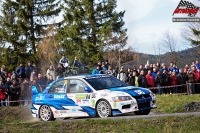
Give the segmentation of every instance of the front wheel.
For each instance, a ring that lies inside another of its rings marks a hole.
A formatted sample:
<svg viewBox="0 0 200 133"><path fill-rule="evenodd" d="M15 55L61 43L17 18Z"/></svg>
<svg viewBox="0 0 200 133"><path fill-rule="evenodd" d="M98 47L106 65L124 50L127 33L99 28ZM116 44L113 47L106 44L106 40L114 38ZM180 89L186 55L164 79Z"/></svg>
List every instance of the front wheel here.
<svg viewBox="0 0 200 133"><path fill-rule="evenodd" d="M148 115L149 114L151 110L149 108L148 110L136 111L133 113L136 115Z"/></svg>
<svg viewBox="0 0 200 133"><path fill-rule="evenodd" d="M40 118L44 121L48 121L55 120L53 116L53 114L49 106L45 105L43 105L40 109L39 113L40 111Z"/></svg>
<svg viewBox="0 0 200 133"><path fill-rule="evenodd" d="M110 104L106 101L104 100L102 100L98 102L96 107L96 111L99 117L104 118L105 118L111 115L111 108Z"/></svg>

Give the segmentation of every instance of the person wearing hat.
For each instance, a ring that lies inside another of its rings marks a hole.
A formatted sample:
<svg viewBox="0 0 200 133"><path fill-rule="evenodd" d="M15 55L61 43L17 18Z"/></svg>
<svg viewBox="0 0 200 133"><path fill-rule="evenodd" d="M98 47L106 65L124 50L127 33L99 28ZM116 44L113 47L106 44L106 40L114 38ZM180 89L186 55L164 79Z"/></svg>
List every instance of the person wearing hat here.
<svg viewBox="0 0 200 133"><path fill-rule="evenodd" d="M22 80L26 77L25 70L25 66L24 68L23 63L20 63L19 67L15 70L17 71L15 72L21 83L21 81L24 81Z"/></svg>
<svg viewBox="0 0 200 133"><path fill-rule="evenodd" d="M126 74L124 70L124 67L122 66L119 73L117 75L117 79L118 79L125 83L127 78Z"/></svg>
<svg viewBox="0 0 200 133"><path fill-rule="evenodd" d="M25 66L25 74L27 79L30 80L31 73L35 70L37 69L33 66L31 61L28 61L28 64L26 68Z"/></svg>

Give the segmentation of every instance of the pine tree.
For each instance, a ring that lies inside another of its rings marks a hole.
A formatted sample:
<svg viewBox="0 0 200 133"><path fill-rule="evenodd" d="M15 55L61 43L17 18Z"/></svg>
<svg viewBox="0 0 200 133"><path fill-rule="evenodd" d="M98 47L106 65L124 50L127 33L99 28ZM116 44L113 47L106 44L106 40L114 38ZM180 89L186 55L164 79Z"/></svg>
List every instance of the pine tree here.
<svg viewBox="0 0 200 133"><path fill-rule="evenodd" d="M11 46L11 49L19 59L17 60L22 60L23 56L24 57L35 60L36 58L37 49L37 45L40 39L44 38L43 34L45 29L47 29L48 25L52 23L47 22L51 18L58 15L61 10L60 5L59 6L60 2L59 0L7 0L3 2L1 11L2 15L0 19L0 37L2 44L4 44L8 46Z"/></svg>
<svg viewBox="0 0 200 133"><path fill-rule="evenodd" d="M74 56L78 56L81 61L88 64L88 63L93 64L104 57L102 55L104 51L106 46L110 45L114 46L119 44L113 43L117 36L118 38L118 42L122 42L126 44L126 39L122 40L119 39L122 34L124 35L124 38L126 38L126 29L123 29L124 24L123 17L125 12L119 12L119 13L115 10L117 5L116 4L116 0L98 0L100 1L92 0L64 0L65 5L64 8L64 21L63 28L59 30L59 38L60 36L62 46L68 57L68 58L72 59Z"/></svg>
<svg viewBox="0 0 200 133"><path fill-rule="evenodd" d="M189 38L190 41L192 46L198 46L199 51L200 53L200 38L199 40L200 34L200 30L194 29L196 28L191 28L192 32L194 36L192 40L192 38ZM194 38L195 38L195 39L194 40Z"/></svg>

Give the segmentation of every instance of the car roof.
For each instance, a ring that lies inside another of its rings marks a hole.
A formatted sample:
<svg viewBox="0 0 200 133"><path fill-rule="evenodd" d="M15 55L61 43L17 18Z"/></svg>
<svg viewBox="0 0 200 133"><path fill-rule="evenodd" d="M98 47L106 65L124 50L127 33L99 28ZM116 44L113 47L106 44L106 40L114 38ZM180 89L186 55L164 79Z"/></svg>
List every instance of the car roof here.
<svg viewBox="0 0 200 133"><path fill-rule="evenodd" d="M59 80L63 79L67 79L80 78L88 78L97 77L102 77L102 76L106 77L104 76L109 77L108 75L104 74L87 74L85 75L80 75L70 76L62 78L57 79Z"/></svg>

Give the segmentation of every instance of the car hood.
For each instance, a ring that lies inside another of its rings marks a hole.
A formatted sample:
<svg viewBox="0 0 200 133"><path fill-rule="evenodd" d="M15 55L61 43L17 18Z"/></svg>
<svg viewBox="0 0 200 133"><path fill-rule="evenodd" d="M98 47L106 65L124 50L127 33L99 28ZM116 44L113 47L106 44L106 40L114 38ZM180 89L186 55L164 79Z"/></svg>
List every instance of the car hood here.
<svg viewBox="0 0 200 133"><path fill-rule="evenodd" d="M125 92L131 95L132 96L138 96L143 95L150 94L150 91L147 89L139 87L131 86L127 86L125 87L121 87L111 88L107 89L113 91L118 91Z"/></svg>

